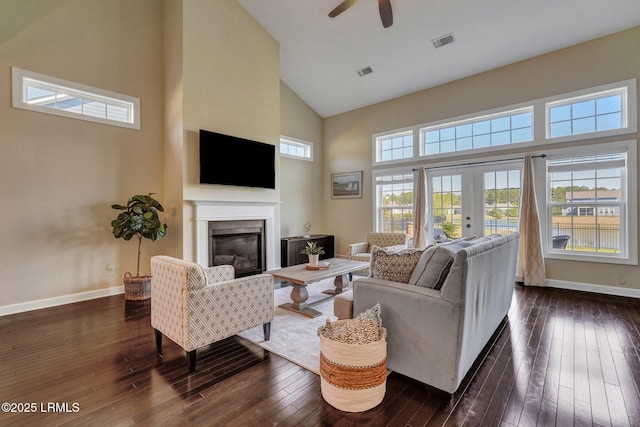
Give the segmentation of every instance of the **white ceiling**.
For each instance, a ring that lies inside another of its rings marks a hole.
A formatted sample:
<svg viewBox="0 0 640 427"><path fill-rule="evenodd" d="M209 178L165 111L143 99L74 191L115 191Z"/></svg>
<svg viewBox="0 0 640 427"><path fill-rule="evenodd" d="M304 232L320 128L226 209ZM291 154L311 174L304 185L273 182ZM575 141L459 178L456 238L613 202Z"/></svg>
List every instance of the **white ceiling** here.
<svg viewBox="0 0 640 427"><path fill-rule="evenodd" d="M280 43L281 79L320 115L326 117L401 96L575 44L640 25L640 0L392 0L394 24L385 30L380 21L377 0L361 0L333 20L327 14L343 0L237 0ZM436 50L430 41L452 32L456 42ZM356 70L370 65L375 72L364 77L358 77Z"/></svg>

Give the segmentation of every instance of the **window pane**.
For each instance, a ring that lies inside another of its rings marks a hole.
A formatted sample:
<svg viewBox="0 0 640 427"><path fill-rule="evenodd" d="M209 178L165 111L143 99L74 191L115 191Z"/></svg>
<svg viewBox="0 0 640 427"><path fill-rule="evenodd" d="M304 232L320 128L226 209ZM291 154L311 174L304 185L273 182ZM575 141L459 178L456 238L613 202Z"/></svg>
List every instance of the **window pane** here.
<svg viewBox="0 0 640 427"><path fill-rule="evenodd" d="M623 96L627 87L613 90L606 94L597 96L591 95L584 96L583 100L569 101L560 105L547 105L549 120L547 124L548 137L552 138L598 132L616 129L621 129L625 126L624 117L626 107L622 102L627 98Z"/></svg>
<svg viewBox="0 0 640 427"><path fill-rule="evenodd" d="M626 204L622 187L625 168L608 166L613 161L625 158L623 153L561 159L549 161L548 166L567 170L549 173L549 189L550 233L552 237L549 250L567 253L576 253L614 256L622 254L623 244L625 232L621 226L621 214ZM584 169L590 165L594 167ZM572 165L576 165L572 171Z"/></svg>
<svg viewBox="0 0 640 427"><path fill-rule="evenodd" d="M381 232L385 232L406 233L409 238L413 238L413 173L407 173L403 174L395 174L376 176L377 208L378 215L376 231Z"/></svg>

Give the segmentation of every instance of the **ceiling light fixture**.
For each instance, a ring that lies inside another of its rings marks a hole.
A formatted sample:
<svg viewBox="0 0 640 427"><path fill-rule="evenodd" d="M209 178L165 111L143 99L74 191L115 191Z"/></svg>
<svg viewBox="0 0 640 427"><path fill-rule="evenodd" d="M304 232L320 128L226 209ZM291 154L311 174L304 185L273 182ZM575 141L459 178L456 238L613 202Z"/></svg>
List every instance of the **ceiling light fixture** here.
<svg viewBox="0 0 640 427"><path fill-rule="evenodd" d="M373 69L370 67L372 66L369 66L356 70L357 74L361 77L362 77L373 72Z"/></svg>
<svg viewBox="0 0 640 427"><path fill-rule="evenodd" d="M449 34L439 37L433 40L432 41L433 44L435 48L439 48L448 44L450 44L454 42L455 41L453 33L449 33Z"/></svg>

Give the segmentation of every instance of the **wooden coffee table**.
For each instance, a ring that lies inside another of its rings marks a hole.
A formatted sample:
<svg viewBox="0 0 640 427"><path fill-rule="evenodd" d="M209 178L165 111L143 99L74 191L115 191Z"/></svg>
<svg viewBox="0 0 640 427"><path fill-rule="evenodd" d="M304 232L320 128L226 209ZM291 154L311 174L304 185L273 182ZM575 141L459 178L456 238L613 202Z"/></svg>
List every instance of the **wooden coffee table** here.
<svg viewBox="0 0 640 427"><path fill-rule="evenodd" d="M321 315L322 313L310 307L307 301L309 296L306 286L312 283L325 279L335 277L334 284L336 289L324 292L331 295L342 293L344 288L348 286L349 274L354 272L363 270L369 267L369 263L366 262L354 261L342 258L332 258L321 261L321 263L330 263L329 267L325 269L313 270L307 268L307 264L301 264L265 272L270 274L275 278L292 283L291 298L292 302L280 305L279 307L310 317L316 317ZM312 302L316 304L325 300L327 298Z"/></svg>

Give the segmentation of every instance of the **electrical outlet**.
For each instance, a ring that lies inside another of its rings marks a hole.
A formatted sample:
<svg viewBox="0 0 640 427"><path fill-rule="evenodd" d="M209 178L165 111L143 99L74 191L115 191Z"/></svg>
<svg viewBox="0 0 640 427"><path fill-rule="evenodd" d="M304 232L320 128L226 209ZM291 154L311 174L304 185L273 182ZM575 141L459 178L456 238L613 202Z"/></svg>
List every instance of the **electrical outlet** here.
<svg viewBox="0 0 640 427"><path fill-rule="evenodd" d="M106 267L107 275L112 276L113 276L116 274L117 270L115 266L113 265L107 265Z"/></svg>

